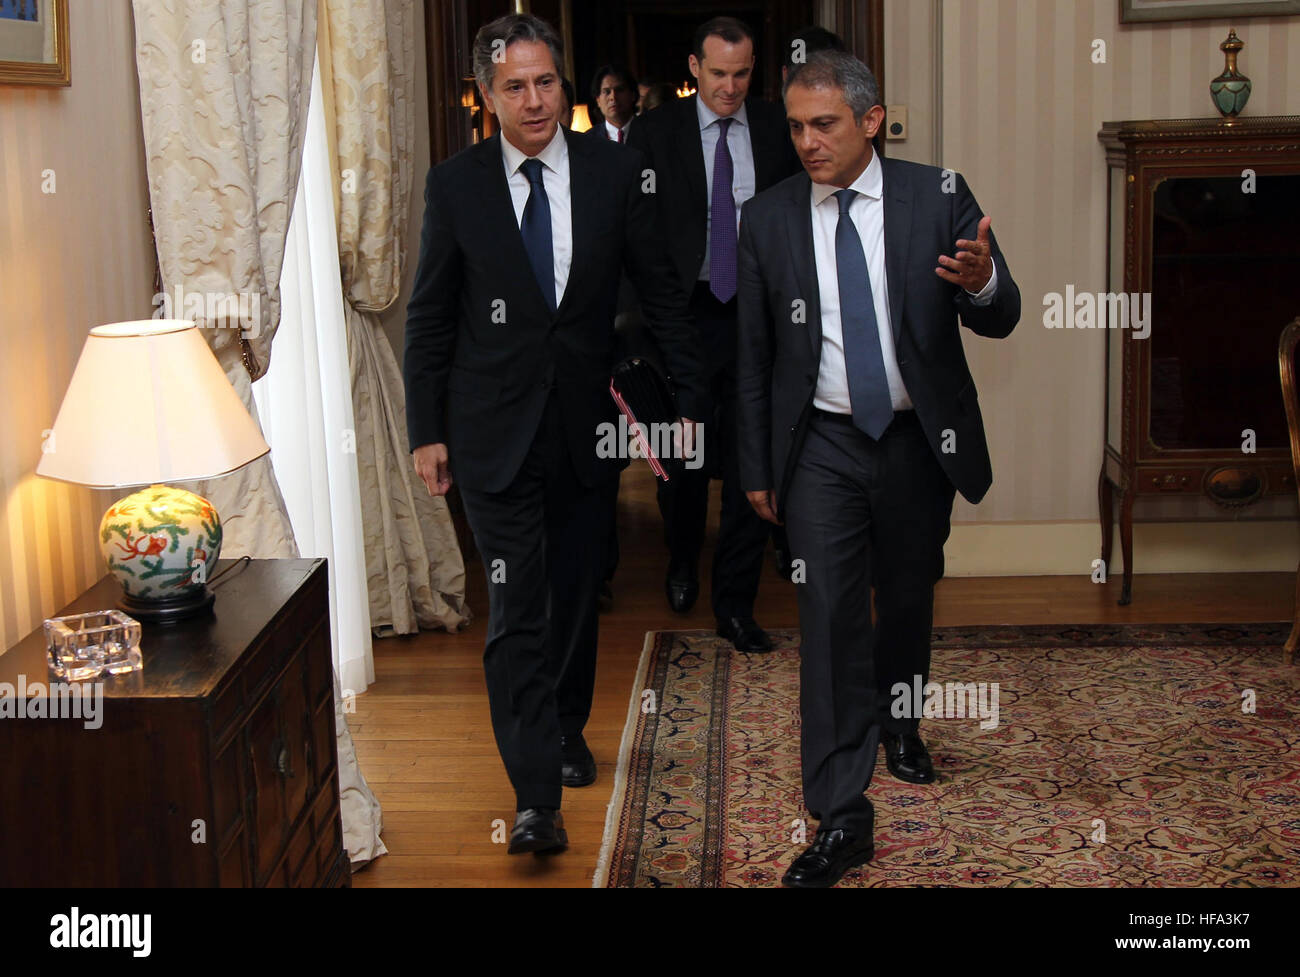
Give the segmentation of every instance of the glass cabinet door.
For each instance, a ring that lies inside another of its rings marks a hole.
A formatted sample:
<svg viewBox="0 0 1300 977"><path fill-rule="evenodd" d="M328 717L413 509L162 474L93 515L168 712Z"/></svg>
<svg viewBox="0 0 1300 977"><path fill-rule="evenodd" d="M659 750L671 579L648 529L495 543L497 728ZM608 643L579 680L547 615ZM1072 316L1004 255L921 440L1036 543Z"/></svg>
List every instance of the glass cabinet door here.
<svg viewBox="0 0 1300 977"><path fill-rule="evenodd" d="M1258 175L1252 189L1243 177L1171 177L1158 184L1152 204L1152 330L1150 338L1149 434L1159 449L1241 450L1244 430L1256 431L1258 450L1288 447L1289 441L1277 370L1277 344L1282 329L1300 313L1300 175Z"/></svg>

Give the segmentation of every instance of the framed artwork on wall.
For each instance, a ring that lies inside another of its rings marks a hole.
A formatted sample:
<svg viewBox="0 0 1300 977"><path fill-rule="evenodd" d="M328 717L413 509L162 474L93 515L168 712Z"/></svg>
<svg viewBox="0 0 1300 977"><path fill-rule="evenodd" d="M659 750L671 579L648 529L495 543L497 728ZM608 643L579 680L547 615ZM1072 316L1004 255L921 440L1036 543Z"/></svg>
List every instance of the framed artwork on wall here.
<svg viewBox="0 0 1300 977"><path fill-rule="evenodd" d="M1300 14L1300 0L1120 0L1120 23L1134 23L1221 18L1235 18Z"/></svg>
<svg viewBox="0 0 1300 977"><path fill-rule="evenodd" d="M0 84L70 86L70 61L67 0L0 0Z"/></svg>

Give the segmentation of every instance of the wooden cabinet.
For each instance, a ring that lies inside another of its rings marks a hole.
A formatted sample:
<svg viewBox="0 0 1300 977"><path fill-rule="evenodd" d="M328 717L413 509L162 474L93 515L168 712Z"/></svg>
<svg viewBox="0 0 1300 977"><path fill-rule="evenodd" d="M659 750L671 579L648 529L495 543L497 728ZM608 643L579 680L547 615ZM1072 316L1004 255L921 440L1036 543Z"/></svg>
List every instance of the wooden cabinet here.
<svg viewBox="0 0 1300 977"><path fill-rule="evenodd" d="M1109 166L1108 292L1149 313L1120 322L1101 320L1106 333L1105 447L1098 487L1103 561L1110 567L1116 493L1124 568L1120 604L1129 604L1132 595L1134 502L1139 496L1204 495L1229 514L1268 496L1295 493L1286 422L1277 376L1277 345L1282 331L1300 312L1300 250L1295 241L1296 218L1300 215L1300 117L1252 117L1236 119L1111 122L1099 132Z"/></svg>
<svg viewBox="0 0 1300 977"><path fill-rule="evenodd" d="M105 678L100 728L86 728L85 719L9 719L0 722L0 885L129 887L350 886L350 866L343 846L339 803L327 574L324 560L266 560L237 565L216 583L214 613L169 625L143 625L141 673ZM0 683L48 682L43 634L37 631L0 657ZM117 600L117 585L107 577L60 613L111 608Z"/></svg>

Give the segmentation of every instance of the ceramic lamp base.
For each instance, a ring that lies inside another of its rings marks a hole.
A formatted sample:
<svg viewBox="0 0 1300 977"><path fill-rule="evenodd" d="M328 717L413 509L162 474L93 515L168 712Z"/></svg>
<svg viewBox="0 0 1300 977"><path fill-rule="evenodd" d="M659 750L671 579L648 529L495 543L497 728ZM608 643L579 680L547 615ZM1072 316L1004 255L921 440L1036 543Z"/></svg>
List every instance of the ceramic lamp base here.
<svg viewBox="0 0 1300 977"><path fill-rule="evenodd" d="M223 532L216 510L206 499L184 489L155 484L114 503L106 513L100 527L101 547L109 570L123 587L122 610L137 620L155 622L177 620L210 610L214 599L207 582L219 556Z"/></svg>

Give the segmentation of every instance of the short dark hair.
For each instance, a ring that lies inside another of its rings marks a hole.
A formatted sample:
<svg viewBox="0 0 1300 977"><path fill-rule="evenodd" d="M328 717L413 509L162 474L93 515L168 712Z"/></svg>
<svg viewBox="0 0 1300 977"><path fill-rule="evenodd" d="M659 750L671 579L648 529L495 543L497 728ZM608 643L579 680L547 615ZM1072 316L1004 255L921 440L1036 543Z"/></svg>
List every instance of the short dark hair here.
<svg viewBox="0 0 1300 977"><path fill-rule="evenodd" d="M552 26L542 19L529 14L508 14L492 21L480 28L475 37L472 48L472 65L476 81L484 90L491 91L496 68L493 56L500 41L500 49L504 51L518 41L545 43L550 50L557 76L563 63L563 45L558 34Z"/></svg>
<svg viewBox="0 0 1300 977"><path fill-rule="evenodd" d="M592 79L590 96L592 101L596 101L599 95L603 79L608 76L612 75L619 79L631 90L637 90L637 80L627 69L620 65L606 64L598 68Z"/></svg>
<svg viewBox="0 0 1300 977"><path fill-rule="evenodd" d="M842 39L836 34L823 27L817 26L807 26L795 32L787 42L784 56L783 65L787 70L795 66L794 55L798 42L802 42L801 51L804 58L818 51L829 50L846 52L847 48Z"/></svg>
<svg viewBox="0 0 1300 977"><path fill-rule="evenodd" d="M567 77L561 77L561 87L569 108L572 110L576 105L576 91L573 85Z"/></svg>
<svg viewBox="0 0 1300 977"><path fill-rule="evenodd" d="M698 61L704 60L704 44L708 37L717 36L730 44L737 44L746 39L755 45L754 33L744 22L736 18L727 16L718 16L699 26L694 34L692 50Z"/></svg>

